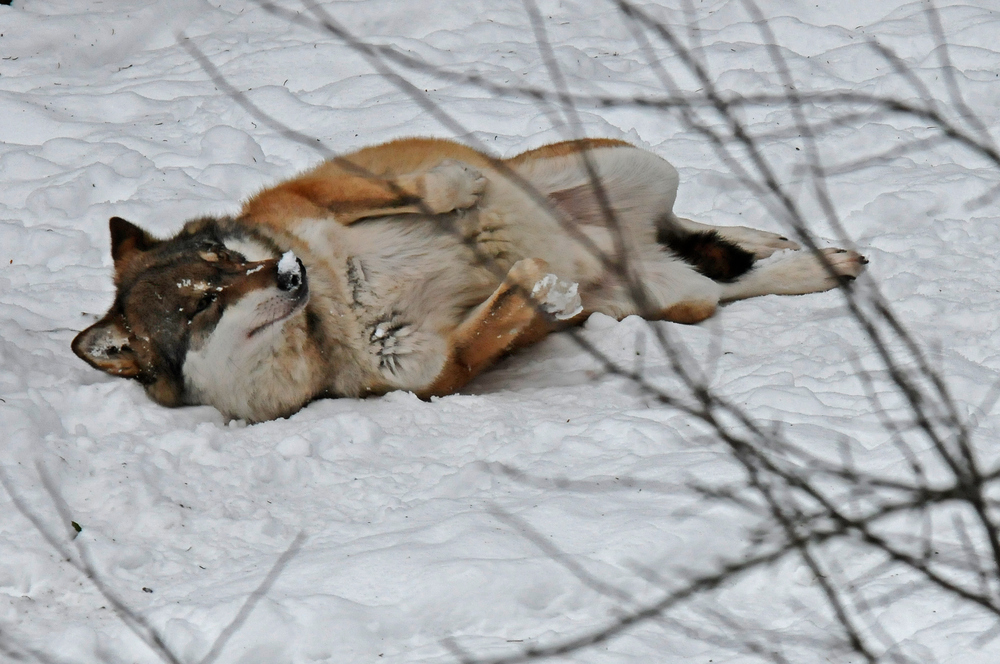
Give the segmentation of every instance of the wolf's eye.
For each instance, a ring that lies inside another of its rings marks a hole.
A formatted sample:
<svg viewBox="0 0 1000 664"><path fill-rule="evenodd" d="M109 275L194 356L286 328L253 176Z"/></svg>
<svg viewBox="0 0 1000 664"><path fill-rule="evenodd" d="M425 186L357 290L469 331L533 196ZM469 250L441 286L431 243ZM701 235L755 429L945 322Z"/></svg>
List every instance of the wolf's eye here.
<svg viewBox="0 0 1000 664"><path fill-rule="evenodd" d="M208 308L216 301L217 297L214 293L209 293L211 294L207 294L200 299L198 303L195 311L195 315L203 311Z"/></svg>

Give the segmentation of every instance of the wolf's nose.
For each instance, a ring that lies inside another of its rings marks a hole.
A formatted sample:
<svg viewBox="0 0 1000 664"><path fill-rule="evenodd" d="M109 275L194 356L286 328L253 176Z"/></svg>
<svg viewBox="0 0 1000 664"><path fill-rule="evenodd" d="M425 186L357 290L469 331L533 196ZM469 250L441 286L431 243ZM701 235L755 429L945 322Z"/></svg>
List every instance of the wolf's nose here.
<svg viewBox="0 0 1000 664"><path fill-rule="evenodd" d="M284 256L278 267L277 281L277 285L280 290L288 292L294 291L300 288L304 281L305 268L301 260L294 256L294 263L289 266Z"/></svg>

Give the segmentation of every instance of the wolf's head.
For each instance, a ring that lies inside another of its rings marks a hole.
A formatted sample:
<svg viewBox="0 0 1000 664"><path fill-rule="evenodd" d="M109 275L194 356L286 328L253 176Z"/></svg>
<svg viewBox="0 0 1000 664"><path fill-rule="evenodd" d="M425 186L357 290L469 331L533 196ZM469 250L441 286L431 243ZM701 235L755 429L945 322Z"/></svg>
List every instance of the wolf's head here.
<svg viewBox="0 0 1000 664"><path fill-rule="evenodd" d="M287 404L277 404L267 413L254 404L255 380L268 378L262 374L289 343L289 327L307 327L305 309L309 292L304 265L289 252L285 256L265 238L253 237L230 220L203 219L188 223L176 237L159 241L126 220L115 217L110 220L111 245L117 291L114 303L103 318L79 334L72 343L73 352L93 366L109 374L138 380L152 399L166 406L197 403L213 404L226 415L258 420L290 412Z"/></svg>

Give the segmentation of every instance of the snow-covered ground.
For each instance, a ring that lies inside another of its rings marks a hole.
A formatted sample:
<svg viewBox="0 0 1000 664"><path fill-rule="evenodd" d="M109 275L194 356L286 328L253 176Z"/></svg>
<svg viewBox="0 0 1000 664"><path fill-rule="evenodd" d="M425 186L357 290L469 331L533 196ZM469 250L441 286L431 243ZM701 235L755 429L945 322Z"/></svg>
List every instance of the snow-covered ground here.
<svg viewBox="0 0 1000 664"><path fill-rule="evenodd" d="M742 550L748 536L735 510L705 506L687 484L720 481L735 472L724 450L703 443L703 430L599 369L569 338L557 335L501 364L460 395L424 402L404 392L366 400L320 400L288 419L246 427L204 407L168 410L149 402L138 383L106 377L72 355L70 339L105 311L113 295L106 220L117 214L165 236L193 216L234 211L243 196L317 162L320 154L260 123L216 87L175 37L183 30L237 89L276 118L339 152L404 135L452 135L344 45L239 0L16 0L0 12L0 460L18 496L61 539L67 531L40 479L39 464L53 479L105 584L155 627L184 662L197 662L299 532L307 538L218 661L247 663L456 661L443 640L451 638L469 654L497 656L570 638L611 622L620 607L657 599L662 590L637 568L655 568L666 584ZM951 143L830 178L831 189L849 236L870 259L869 272L947 377L962 408L972 413L1000 371L1000 226L996 203L967 205L1000 181L998 170ZM875 469L898 459L851 369L851 355L874 367L873 354L846 314L841 294L834 292L798 298L766 297L729 305L705 325L671 328L704 363L713 387L762 421L782 420L793 435L831 449L848 436ZM153 662L158 657L129 632L87 580L55 552L5 494L0 494L0 653L32 649L53 662ZM922 2L901 0L760 0L801 90L862 90L917 101L917 95L866 43L873 36L896 51L942 101L948 95ZM342 0L323 5L355 33L457 71L478 69L499 83L551 86L521 2ZM586 662L744 662L749 655L698 636L716 608L789 638L810 638L833 628L806 567L791 562L759 570L661 621L646 622L574 658ZM673 115L642 109L581 109L587 135L626 138L669 159L682 173L678 213L708 223L785 230L730 175L705 140ZM555 52L576 90L656 94L659 84L612 2L553 0L541 4ZM994 623L971 606L920 591L872 609L902 650L918 660L965 663L1000 661L1000 641L975 641ZM964 99L992 129L1000 119L1000 11L993 0L939 1L941 14ZM546 110L523 98L496 99L474 88L413 77L482 143L504 156L566 136ZM777 90L773 65L740 0L693 2L703 56L722 91L764 92ZM882 117L833 128L823 146L826 163L842 163L932 134L921 122ZM667 374L642 321L597 316L585 324L585 338L620 362L641 357L652 376ZM784 137L788 114L766 108L747 116L752 130L779 132L766 149L792 183L801 145ZM589 587L525 531L525 523L600 581L632 596L625 600ZM589 487L517 479L500 471L501 463L540 478L566 478ZM980 416L980 441L996 437L1000 417ZM846 557L844 574L857 576L869 561ZM653 41L668 70L682 69L666 47ZM652 9L659 16L681 22L683 12ZM879 590L894 591L892 578L878 578ZM656 483L624 487L623 476ZM817 224L818 235L833 243L834 232Z"/></svg>

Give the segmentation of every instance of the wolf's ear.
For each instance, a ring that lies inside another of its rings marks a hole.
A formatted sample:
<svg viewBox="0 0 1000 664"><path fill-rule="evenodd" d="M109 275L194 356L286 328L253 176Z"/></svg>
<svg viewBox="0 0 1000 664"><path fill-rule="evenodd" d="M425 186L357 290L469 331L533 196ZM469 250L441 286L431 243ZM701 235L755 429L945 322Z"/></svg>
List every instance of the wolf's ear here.
<svg viewBox="0 0 1000 664"><path fill-rule="evenodd" d="M147 251L160 242L137 226L120 217L112 217L109 222L109 227L111 238L111 249L112 257L116 266L120 265L122 261L137 252Z"/></svg>
<svg viewBox="0 0 1000 664"><path fill-rule="evenodd" d="M120 315L109 313L105 318L78 334L70 345L74 353L92 366L113 375L130 378L138 376L141 370L136 354L130 345L131 336L125 328L124 321Z"/></svg>

